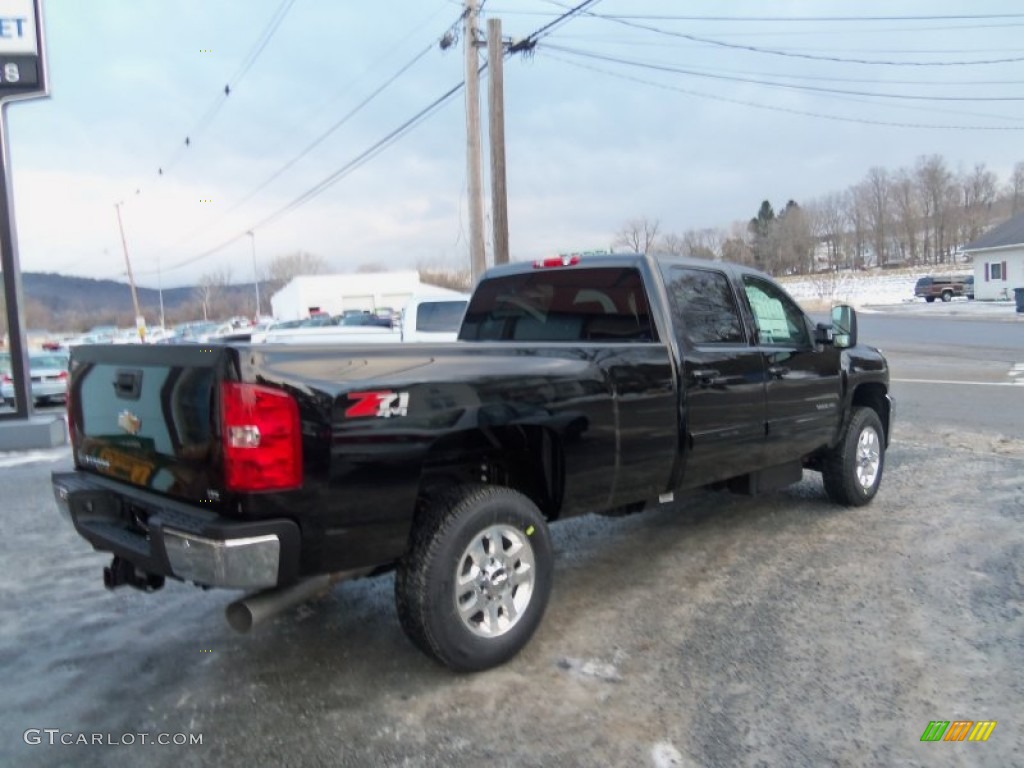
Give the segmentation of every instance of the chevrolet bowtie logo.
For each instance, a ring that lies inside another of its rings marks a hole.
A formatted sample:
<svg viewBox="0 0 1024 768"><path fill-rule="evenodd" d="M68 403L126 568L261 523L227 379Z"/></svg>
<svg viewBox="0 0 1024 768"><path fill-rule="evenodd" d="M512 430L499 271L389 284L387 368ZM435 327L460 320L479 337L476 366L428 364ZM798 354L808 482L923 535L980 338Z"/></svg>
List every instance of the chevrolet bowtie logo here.
<svg viewBox="0 0 1024 768"><path fill-rule="evenodd" d="M129 434L133 435L137 435L141 427L141 420L135 415L126 409L120 413L118 417L118 427Z"/></svg>

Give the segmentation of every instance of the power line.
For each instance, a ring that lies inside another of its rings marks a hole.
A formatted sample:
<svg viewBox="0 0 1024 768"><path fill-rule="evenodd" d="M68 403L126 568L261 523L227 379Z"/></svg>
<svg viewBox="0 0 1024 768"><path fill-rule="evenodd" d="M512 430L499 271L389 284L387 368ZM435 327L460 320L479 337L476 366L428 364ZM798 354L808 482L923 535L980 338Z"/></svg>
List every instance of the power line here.
<svg viewBox="0 0 1024 768"><path fill-rule="evenodd" d="M368 148L288 203L246 228L240 233L201 253L177 263L162 270L168 272L194 263L214 254L246 236L248 232L270 224L279 218L305 204L379 154L408 132L433 114L464 87L464 82L460 82Z"/></svg>
<svg viewBox="0 0 1024 768"><path fill-rule="evenodd" d="M1024 57L1014 57L953 61L907 61L853 58L803 53L795 51L734 43L687 33L674 31L630 21L626 19L585 12L590 18L601 19L628 27L644 30L658 34L724 48L792 58L869 65L902 66L924 67L929 66L966 66L1011 63L1024 61Z"/></svg>
<svg viewBox="0 0 1024 768"><path fill-rule="evenodd" d="M608 18L623 19L733 22L816 22L907 21L976 20L1024 18L1024 14L1007 13L1003 14L913 15L879 16L722 16L655 14L603 14ZM493 13L505 16L550 16L553 12L537 11L527 11L510 9L492 9Z"/></svg>
<svg viewBox="0 0 1024 768"><path fill-rule="evenodd" d="M342 117L308 144L304 148L236 202L215 219L197 228L183 238L179 239L177 243L185 242L224 218L250 200L281 176L339 129L364 108L428 53L433 49L435 44L431 43L405 64L389 78Z"/></svg>
<svg viewBox="0 0 1024 768"><path fill-rule="evenodd" d="M465 87L463 80L451 88L424 108L355 157L285 205L248 227L238 234L199 254L167 267L163 271L172 271L202 260L245 237L248 232L268 225L305 204L367 163L437 111ZM520 43L528 43L525 48L510 47L506 55L524 50L532 50L538 41L582 11L601 0L586 0L563 14L556 19L530 34ZM486 71L486 63L479 68L481 72Z"/></svg>
<svg viewBox="0 0 1024 768"><path fill-rule="evenodd" d="M605 18L614 19L675 20L684 21L751 22L780 22L784 23L801 22L824 22L903 21L983 20L1008 19L1024 19L1024 13L1005 13L1003 14L972 14L926 15L864 16L705 16L639 14L604 14Z"/></svg>
<svg viewBox="0 0 1024 768"><path fill-rule="evenodd" d="M895 99L923 100L928 101L1013 102L1024 101L1024 96L958 96L871 92L847 90L800 84L775 82L753 78L716 74L666 65L640 62L620 58L556 45L548 44L547 48L572 55L653 70L713 79L810 92Z"/></svg>
<svg viewBox="0 0 1024 768"><path fill-rule="evenodd" d="M235 74L228 80L229 84L236 85L243 79L265 48L296 0L283 0L274 15L268 23L263 32L239 67Z"/></svg>
<svg viewBox="0 0 1024 768"><path fill-rule="evenodd" d="M628 81L696 97L744 106L804 116L808 116L835 121L888 127L964 131L1015 131L1024 130L1024 126L994 126L926 124L876 120L867 118L856 118L764 104L686 89L607 70L548 53L546 48L544 52L547 57L568 65Z"/></svg>
<svg viewBox="0 0 1024 768"><path fill-rule="evenodd" d="M701 72L737 75L757 75L774 78L827 82L852 83L867 83L876 84L880 82L878 77L840 77L836 76L771 72L760 70L755 71L739 69L711 68L701 68ZM926 87L944 87L1013 86L1024 86L1024 79L1006 80L946 80L940 81L904 80L887 78L883 81L889 85L908 85ZM635 44L646 46L649 44L636 41ZM559 40L567 39L560 35ZM548 43L549 48L555 47Z"/></svg>
<svg viewBox="0 0 1024 768"><path fill-rule="evenodd" d="M233 89L237 88L272 38L296 0L282 0L269 21L240 64L234 75L231 76L221 92L217 95L203 114L188 132L169 160L158 168L157 174L161 176L175 165L185 150L191 147L195 139L202 135L224 105Z"/></svg>
<svg viewBox="0 0 1024 768"><path fill-rule="evenodd" d="M539 40L548 35L576 15L586 12L585 9L601 0L585 0L576 6L571 8L540 28L524 38L517 41L508 49L508 53L515 53L531 51Z"/></svg>
<svg viewBox="0 0 1024 768"><path fill-rule="evenodd" d="M981 47L965 48L881 48L874 45L869 48L837 48L835 44L818 47L804 46L788 46L786 50L794 52L815 52L824 50L831 53L882 54L913 54L960 55L1018 53L1024 50L1019 47L992 47L990 39L980 43ZM776 38L782 35L798 34L819 38L840 35L845 39L853 35L863 35L876 37L880 34L892 32L906 37L908 32L958 31L975 30L983 27L943 27L933 28L858 30L809 30L805 32L782 31L776 32L728 33L716 32L717 37L759 36ZM650 36L642 32L633 37L593 34L560 34L560 40L582 39L624 45L653 45ZM690 41L666 41L657 44L665 46L693 47ZM1010 27L1024 27L1024 23L988 25L1003 29ZM715 46L701 45L710 48Z"/></svg>

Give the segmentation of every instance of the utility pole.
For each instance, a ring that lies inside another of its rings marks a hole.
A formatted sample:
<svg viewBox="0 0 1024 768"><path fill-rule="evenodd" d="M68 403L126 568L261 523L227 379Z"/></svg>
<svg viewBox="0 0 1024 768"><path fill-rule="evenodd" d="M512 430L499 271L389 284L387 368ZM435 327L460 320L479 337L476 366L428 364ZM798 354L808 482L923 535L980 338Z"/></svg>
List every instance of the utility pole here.
<svg viewBox="0 0 1024 768"><path fill-rule="evenodd" d="M166 331L162 285L162 274L160 264L160 257L158 253L157 257L158 279L159 306L160 314L160 324L161 332Z"/></svg>
<svg viewBox="0 0 1024 768"><path fill-rule="evenodd" d="M254 281L256 305L256 309L254 321L258 322L261 315L260 294L259 287L255 245L255 237L254 232L250 230L246 234L251 238L252 254L252 259L254 274Z"/></svg>
<svg viewBox="0 0 1024 768"><path fill-rule="evenodd" d="M477 47L477 19L478 7L477 0L466 0L466 12L464 26L467 134L467 176L470 237L471 276L474 284L486 269L486 261L483 228L483 198L480 135L479 70Z"/></svg>
<svg viewBox="0 0 1024 768"><path fill-rule="evenodd" d="M504 50L500 19L487 19L488 68L489 72L488 87L490 167L491 175L491 197L494 265L509 263L509 248L505 148L503 77L503 64Z"/></svg>
<svg viewBox="0 0 1024 768"><path fill-rule="evenodd" d="M133 303L138 333L141 341L145 341L145 329L144 320L141 313L128 252L121 214L121 202L115 204L119 229L121 237Z"/></svg>

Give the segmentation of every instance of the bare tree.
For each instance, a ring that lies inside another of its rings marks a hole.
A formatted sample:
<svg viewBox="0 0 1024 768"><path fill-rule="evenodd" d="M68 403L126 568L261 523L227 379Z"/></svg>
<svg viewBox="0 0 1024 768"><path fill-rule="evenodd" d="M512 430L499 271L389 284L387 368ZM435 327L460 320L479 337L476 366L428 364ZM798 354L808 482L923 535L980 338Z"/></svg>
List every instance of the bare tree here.
<svg viewBox="0 0 1024 768"><path fill-rule="evenodd" d="M302 251L291 254L279 256L273 259L268 267L269 278L271 282L282 286L297 276L323 274L327 273L329 268L325 258Z"/></svg>
<svg viewBox="0 0 1024 768"><path fill-rule="evenodd" d="M682 236L680 245L682 255L711 260L722 260L722 248L727 236L724 230L713 228L705 228L697 230L688 230Z"/></svg>
<svg viewBox="0 0 1024 768"><path fill-rule="evenodd" d="M856 193L856 188L850 188L844 195L844 212L848 227L848 241L846 251L846 266L851 269L865 266L865 255L867 248L867 220L866 209L860 195Z"/></svg>
<svg viewBox="0 0 1024 768"><path fill-rule="evenodd" d="M890 181L888 171L878 166L870 168L864 181L857 187L857 194L861 196L865 209L871 242L876 264L880 266L889 262L889 254L891 207Z"/></svg>
<svg viewBox="0 0 1024 768"><path fill-rule="evenodd" d="M946 260L949 246L950 210L950 198L955 195L952 173L948 169L944 159L941 155L920 156L915 171L915 177L917 181L921 198L925 227L924 253L926 262L930 253L932 262L939 263Z"/></svg>
<svg viewBox="0 0 1024 768"><path fill-rule="evenodd" d="M686 244L683 236L678 235L674 233L667 233L661 236L660 241L659 250L664 253L674 256L682 256L686 255Z"/></svg>
<svg viewBox="0 0 1024 768"><path fill-rule="evenodd" d="M749 265L755 264L755 256L747 240L749 235L747 222L734 222L723 242L721 248L722 260Z"/></svg>
<svg viewBox="0 0 1024 768"><path fill-rule="evenodd" d="M1022 210L1024 210L1024 160L1016 163L1013 169L1010 180L1011 215L1015 215Z"/></svg>
<svg viewBox="0 0 1024 768"><path fill-rule="evenodd" d="M812 233L818 242L825 246L827 257L827 266L830 271L837 269L841 261L841 250L844 234L844 227L843 200L841 194L832 193L813 201L804 209L809 218Z"/></svg>
<svg viewBox="0 0 1024 768"><path fill-rule="evenodd" d="M960 175L959 181L962 203L959 240L961 244L974 240L986 229L990 220L992 207L997 196L998 181L994 173L988 170L984 163L977 163L972 171Z"/></svg>
<svg viewBox="0 0 1024 768"><path fill-rule="evenodd" d="M636 253L646 253L653 250L657 241L660 224L659 220L651 220L646 217L642 217L627 221L616 235L613 243L614 247L622 246Z"/></svg>
<svg viewBox="0 0 1024 768"><path fill-rule="evenodd" d="M915 266L920 260L920 231L922 224L922 214L919 189L912 174L907 169L900 169L893 179L890 190L893 209L892 222L903 261Z"/></svg>
<svg viewBox="0 0 1024 768"><path fill-rule="evenodd" d="M231 273L230 268L225 268L214 272L205 274L200 279L194 290L196 298L201 305L204 320L210 320L211 310L217 309L216 316L221 317L228 316L224 307L216 307L218 301L224 293L224 288L230 285Z"/></svg>

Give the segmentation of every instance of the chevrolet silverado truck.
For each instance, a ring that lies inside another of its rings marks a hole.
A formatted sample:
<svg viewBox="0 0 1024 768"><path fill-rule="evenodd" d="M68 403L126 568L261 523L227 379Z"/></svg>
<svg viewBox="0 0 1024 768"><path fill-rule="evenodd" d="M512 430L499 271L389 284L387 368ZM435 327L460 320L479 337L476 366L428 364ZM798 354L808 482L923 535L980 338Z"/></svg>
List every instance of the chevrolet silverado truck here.
<svg viewBox="0 0 1024 768"><path fill-rule="evenodd" d="M800 481L805 469L821 472L825 494L843 506L866 505L878 492L893 421L887 362L878 350L858 343L855 311L837 306L831 323L814 323L770 277L738 265L634 255L560 257L493 268L473 291L456 343L408 345L195 344L170 346L80 345L72 351L68 414L75 469L51 477L58 506L83 538L113 559L104 572L105 586L157 590L167 577L196 585L248 591L226 609L229 623L241 631L346 579L394 571L397 612L401 627L419 650L457 671L481 670L505 662L525 645L541 621L553 583L550 523L586 513L625 514L672 502L691 489L714 488L754 495Z"/></svg>

